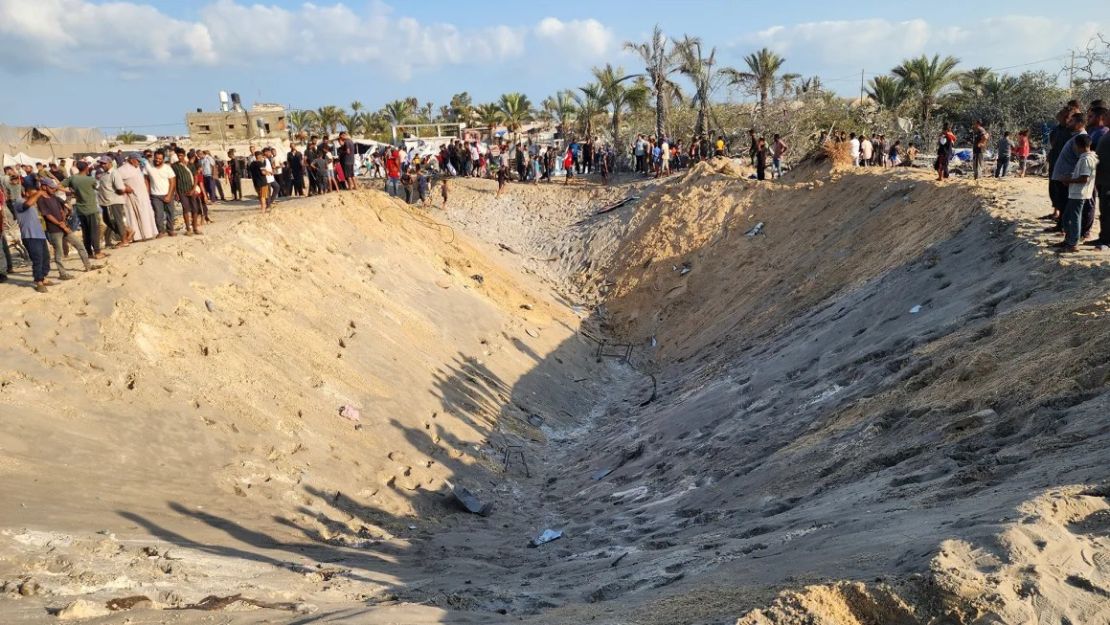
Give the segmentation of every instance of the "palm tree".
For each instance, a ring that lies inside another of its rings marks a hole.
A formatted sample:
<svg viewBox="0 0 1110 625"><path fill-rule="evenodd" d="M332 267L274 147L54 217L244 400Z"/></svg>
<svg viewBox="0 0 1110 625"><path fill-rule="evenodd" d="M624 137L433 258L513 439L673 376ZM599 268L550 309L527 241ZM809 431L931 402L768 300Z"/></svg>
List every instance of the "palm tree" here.
<svg viewBox="0 0 1110 625"><path fill-rule="evenodd" d="M320 127L329 135L335 134L337 126L339 125L341 117L344 113L339 107L332 105L319 107L315 113L316 120Z"/></svg>
<svg viewBox="0 0 1110 625"><path fill-rule="evenodd" d="M603 91L598 83L590 83L585 86L579 88L581 95L572 92L577 108L577 117L582 125L583 131L586 137L593 137L593 121L596 116L603 112L608 104Z"/></svg>
<svg viewBox="0 0 1110 625"><path fill-rule="evenodd" d="M611 64L607 64L602 68L593 68L593 74L610 109L613 139L614 145L618 146L622 145L620 139L620 125L621 117L625 109L645 104L650 94L649 90L644 83L628 85L624 82L636 77L632 75L625 75L622 67L614 68Z"/></svg>
<svg viewBox="0 0 1110 625"><path fill-rule="evenodd" d="M812 76L802 80L800 84L797 88L798 96L804 96L813 93L817 93L822 91L822 84L819 76Z"/></svg>
<svg viewBox="0 0 1110 625"><path fill-rule="evenodd" d="M315 113L310 110L295 110L288 113L287 120L294 134L298 134L310 131L316 127L317 121Z"/></svg>
<svg viewBox="0 0 1110 625"><path fill-rule="evenodd" d="M879 75L871 79L866 95L877 104L880 110L892 111L898 109L906 100L909 94L905 82L892 76Z"/></svg>
<svg viewBox="0 0 1110 625"><path fill-rule="evenodd" d="M356 114L364 109L364 105L360 101L356 100L351 102L350 107L351 111Z"/></svg>
<svg viewBox="0 0 1110 625"><path fill-rule="evenodd" d="M677 46L680 56L680 71L690 79L694 86L694 93L691 101L697 108L697 116L694 130L696 136L701 136L708 132L708 122L711 111L711 104L710 100L714 79L716 75L715 64L715 48L711 48L708 55L703 54L701 38L686 36Z"/></svg>
<svg viewBox="0 0 1110 625"><path fill-rule="evenodd" d="M456 122L466 122L470 121L474 113L474 109L471 97L466 91L453 95L450 100L449 107L451 119Z"/></svg>
<svg viewBox="0 0 1110 625"><path fill-rule="evenodd" d="M413 106L411 100L395 100L386 104L382 110L383 114L395 125L400 125L408 122L412 114Z"/></svg>
<svg viewBox="0 0 1110 625"><path fill-rule="evenodd" d="M533 114L531 102L526 95L518 92L510 92L502 95L498 103L498 106L502 114L502 119L507 129L515 134L522 126L523 122L529 121L533 118Z"/></svg>
<svg viewBox="0 0 1110 625"><path fill-rule="evenodd" d="M785 59L767 48L763 48L757 52L747 55L744 60L748 70L743 72L728 68L722 71L726 76L731 84L745 84L755 89L760 95L759 106L760 110L764 109L776 83L776 76Z"/></svg>
<svg viewBox="0 0 1110 625"><path fill-rule="evenodd" d="M960 73L955 76L955 82L962 94L972 96L979 96L983 95L985 86L990 79L995 76L991 69L992 68L980 66L967 71Z"/></svg>
<svg viewBox="0 0 1110 625"><path fill-rule="evenodd" d="M500 107L494 103L479 105L476 109L473 109L472 114L483 124L487 127L489 136L492 143L494 129L502 122L504 116Z"/></svg>
<svg viewBox="0 0 1110 625"><path fill-rule="evenodd" d="M668 50L668 40L662 31L660 26L656 23L650 41L639 43L628 41L624 43L624 48L637 53L645 65L645 75L650 82L652 91L655 95L656 129L656 137L664 136L669 101L676 98L681 98L681 89L670 77L679 70L681 55L677 45L672 44Z"/></svg>
<svg viewBox="0 0 1110 625"><path fill-rule="evenodd" d="M141 140L143 136L131 131L124 131L116 135L115 141L124 144L130 144L135 143Z"/></svg>
<svg viewBox="0 0 1110 625"><path fill-rule="evenodd" d="M803 75L796 73L785 73L779 77L780 92L783 97L787 97L795 94L796 92L795 81L801 79Z"/></svg>
<svg viewBox="0 0 1110 625"><path fill-rule="evenodd" d="M565 90L561 90L544 100L541 104L542 109L558 124L561 132L565 135L568 124L574 120L576 109L573 91Z"/></svg>
<svg viewBox="0 0 1110 625"><path fill-rule="evenodd" d="M350 135L357 135L361 134L363 127L362 123L363 119L361 113L356 112L348 114L344 112L340 117L339 122L347 131Z"/></svg>
<svg viewBox="0 0 1110 625"><path fill-rule="evenodd" d="M904 60L902 64L892 69L892 73L904 81L908 90L919 102L922 120L927 123L936 104L938 95L955 81L957 74L955 70L960 61L955 57L947 56L942 59L938 54L929 59L926 55L915 58Z"/></svg>

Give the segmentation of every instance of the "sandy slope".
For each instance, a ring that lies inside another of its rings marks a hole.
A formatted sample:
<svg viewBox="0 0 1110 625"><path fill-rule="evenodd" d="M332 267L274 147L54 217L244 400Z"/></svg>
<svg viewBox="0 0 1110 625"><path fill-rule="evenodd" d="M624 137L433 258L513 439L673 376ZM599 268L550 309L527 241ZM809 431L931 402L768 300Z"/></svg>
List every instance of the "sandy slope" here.
<svg viewBox="0 0 1110 625"><path fill-rule="evenodd" d="M613 186L514 185L498 200L489 181L456 181L447 211L411 209L372 191L285 203L269 218L229 209L205 238L140 245L113 254L109 268L39 295L10 284L0 289L12 313L0 322L0 501L0 596L0 614L17 623L54 622L51 612L83 597L91 615L112 599L143 594L154 604L99 617L103 623L208 622L202 599L239 593L256 603L219 606L219 622L516 622L759 623L1096 622L1109 616L1110 544L1105 481L1110 333L1107 267L1093 252L1062 263L1043 250L1033 217L1042 211L1039 180L935 184L918 172L831 174L814 165L775 185L745 181L726 163L659 181L626 181ZM488 518L461 512L448 494L448 483L463 484L497 506ZM594 337L634 345L631 365L598 354ZM566 532L557 542L529 550L526 540L548 526ZM628 194L642 200L603 216L593 209ZM360 427L337 414L346 403L361 409Z"/></svg>

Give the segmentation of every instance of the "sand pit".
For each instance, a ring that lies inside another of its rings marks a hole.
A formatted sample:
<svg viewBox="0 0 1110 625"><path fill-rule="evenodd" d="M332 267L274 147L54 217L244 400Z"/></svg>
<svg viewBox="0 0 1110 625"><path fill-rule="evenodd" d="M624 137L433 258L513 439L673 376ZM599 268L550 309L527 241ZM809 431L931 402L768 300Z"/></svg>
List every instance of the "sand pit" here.
<svg viewBox="0 0 1110 625"><path fill-rule="evenodd" d="M449 210L412 208L373 190L284 203L268 218L233 205L203 239L161 241L114 252L107 269L38 294L14 284L0 287L14 314L2 321L0 465L0 620L22 625L72 619L100 623L501 623L860 623L1105 622L1110 616L1110 547L1106 477L1110 372L1109 269L1093 252L1062 262L1044 251L1032 217L1043 210L1037 180L936 185L923 172L794 172L779 183L757 183L724 161L659 180L513 186L496 200L492 181L454 180ZM472 493L486 514L470 514L451 493L457 485ZM603 215L597 208L632 195L639 199ZM527 546L548 528L562 533L556 541Z"/></svg>

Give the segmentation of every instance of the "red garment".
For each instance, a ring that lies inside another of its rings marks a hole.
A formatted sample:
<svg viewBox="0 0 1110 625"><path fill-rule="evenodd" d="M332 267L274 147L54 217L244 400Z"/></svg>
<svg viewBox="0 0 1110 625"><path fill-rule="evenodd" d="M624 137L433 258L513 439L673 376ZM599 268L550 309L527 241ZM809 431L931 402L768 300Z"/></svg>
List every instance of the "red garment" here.
<svg viewBox="0 0 1110 625"><path fill-rule="evenodd" d="M400 178L400 156L398 151L394 150L386 159L385 165L388 178Z"/></svg>
<svg viewBox="0 0 1110 625"><path fill-rule="evenodd" d="M339 160L334 163L334 169L336 173L336 178L337 182L341 183L345 182L345 175L342 164Z"/></svg>
<svg viewBox="0 0 1110 625"><path fill-rule="evenodd" d="M1031 148L1030 146L1030 142L1027 136L1020 137L1018 145L1016 147L1015 152L1018 157L1025 158L1029 156Z"/></svg>

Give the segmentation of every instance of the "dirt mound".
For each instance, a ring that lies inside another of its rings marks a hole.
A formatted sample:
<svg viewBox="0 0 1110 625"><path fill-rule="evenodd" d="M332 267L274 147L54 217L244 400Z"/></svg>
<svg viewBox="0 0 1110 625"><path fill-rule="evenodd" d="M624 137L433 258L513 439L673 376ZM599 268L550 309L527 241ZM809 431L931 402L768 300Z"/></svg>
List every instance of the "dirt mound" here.
<svg viewBox="0 0 1110 625"><path fill-rule="evenodd" d="M742 160L731 158L718 156L695 164L690 170L697 176L703 176L712 173L733 178L748 178L754 175L755 169L749 166L743 164Z"/></svg>
<svg viewBox="0 0 1110 625"><path fill-rule="evenodd" d="M997 538L997 547L977 546L954 540L942 543L928 574L903 581L897 586L851 582L812 586L780 595L768 608L756 609L739 619L736 625L862 625L873 623L912 625L940 622L964 623L995 622L1005 623L1110 622L1110 603L1106 599L1110 573L1103 564L1110 543L1105 534L1110 525L1110 507L1105 498L1074 490L1046 494L1020 507L1020 516Z"/></svg>

